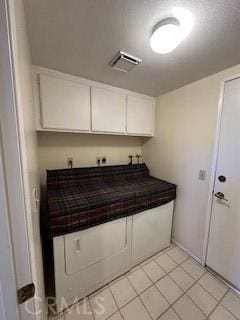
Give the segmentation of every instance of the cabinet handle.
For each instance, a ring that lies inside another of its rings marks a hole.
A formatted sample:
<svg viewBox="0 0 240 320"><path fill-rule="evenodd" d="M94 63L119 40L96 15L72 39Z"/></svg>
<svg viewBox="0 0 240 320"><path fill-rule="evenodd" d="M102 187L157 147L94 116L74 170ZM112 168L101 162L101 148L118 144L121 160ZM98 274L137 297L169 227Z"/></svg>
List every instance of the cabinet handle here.
<svg viewBox="0 0 240 320"><path fill-rule="evenodd" d="M75 253L78 253L76 254L80 253L81 249L80 243L80 239L75 239Z"/></svg>

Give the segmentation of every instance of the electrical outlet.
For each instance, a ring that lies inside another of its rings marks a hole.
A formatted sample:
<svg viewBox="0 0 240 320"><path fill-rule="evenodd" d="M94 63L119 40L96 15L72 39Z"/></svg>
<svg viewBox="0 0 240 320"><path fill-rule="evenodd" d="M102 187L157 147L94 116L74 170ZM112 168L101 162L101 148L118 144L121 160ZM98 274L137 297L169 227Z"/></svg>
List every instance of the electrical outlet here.
<svg viewBox="0 0 240 320"><path fill-rule="evenodd" d="M107 159L104 155L101 159L102 164L106 164L107 163Z"/></svg>
<svg viewBox="0 0 240 320"><path fill-rule="evenodd" d="M204 181L206 177L206 171L204 170L200 170L199 173L199 178L198 176L199 180L203 180Z"/></svg>
<svg viewBox="0 0 240 320"><path fill-rule="evenodd" d="M72 168L73 166L73 158L71 157L69 157L67 158L68 168Z"/></svg>

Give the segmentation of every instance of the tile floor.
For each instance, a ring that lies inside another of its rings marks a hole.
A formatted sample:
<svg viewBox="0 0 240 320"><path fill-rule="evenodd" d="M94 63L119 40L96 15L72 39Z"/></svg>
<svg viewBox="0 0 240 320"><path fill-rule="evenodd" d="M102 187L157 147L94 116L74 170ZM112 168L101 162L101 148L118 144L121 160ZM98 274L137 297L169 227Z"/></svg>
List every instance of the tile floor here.
<svg viewBox="0 0 240 320"><path fill-rule="evenodd" d="M102 289L78 304L67 310L57 318L60 320L167 320L202 320L206 319L213 320L240 320L240 296L237 295L221 282L216 279L178 247L172 245L171 247L142 263L128 273L110 283Z"/></svg>

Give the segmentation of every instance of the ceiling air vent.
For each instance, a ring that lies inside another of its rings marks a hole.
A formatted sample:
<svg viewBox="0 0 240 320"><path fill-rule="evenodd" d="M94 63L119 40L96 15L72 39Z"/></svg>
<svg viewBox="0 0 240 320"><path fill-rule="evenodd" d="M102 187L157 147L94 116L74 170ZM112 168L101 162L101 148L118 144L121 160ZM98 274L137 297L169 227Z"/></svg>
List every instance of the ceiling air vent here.
<svg viewBox="0 0 240 320"><path fill-rule="evenodd" d="M114 69L125 72L129 72L131 70L140 63L142 62L142 60L136 57L124 52L120 51L113 60L111 64Z"/></svg>

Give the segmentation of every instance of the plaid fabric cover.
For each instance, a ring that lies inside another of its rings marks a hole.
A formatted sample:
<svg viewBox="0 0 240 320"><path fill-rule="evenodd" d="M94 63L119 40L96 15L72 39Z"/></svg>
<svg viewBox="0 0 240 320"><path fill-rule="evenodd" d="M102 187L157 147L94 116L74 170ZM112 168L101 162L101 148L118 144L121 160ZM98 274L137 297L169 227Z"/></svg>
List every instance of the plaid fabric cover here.
<svg viewBox="0 0 240 320"><path fill-rule="evenodd" d="M48 207L47 228L48 235L52 237L81 230L122 217L135 214L140 212L169 202L176 198L176 185L154 178L149 175L149 170L145 164L140 164L131 166L127 165L85 168L54 170L47 170L47 203Z"/></svg>

